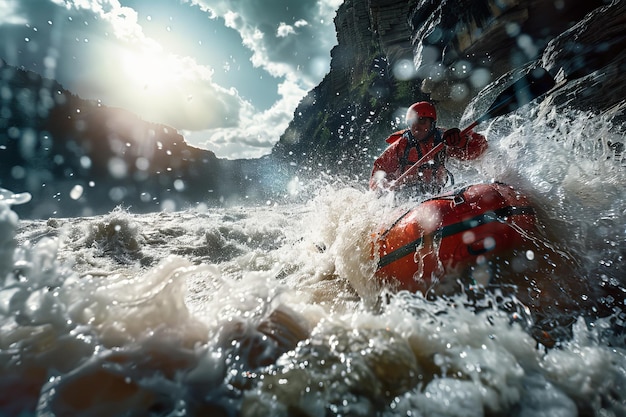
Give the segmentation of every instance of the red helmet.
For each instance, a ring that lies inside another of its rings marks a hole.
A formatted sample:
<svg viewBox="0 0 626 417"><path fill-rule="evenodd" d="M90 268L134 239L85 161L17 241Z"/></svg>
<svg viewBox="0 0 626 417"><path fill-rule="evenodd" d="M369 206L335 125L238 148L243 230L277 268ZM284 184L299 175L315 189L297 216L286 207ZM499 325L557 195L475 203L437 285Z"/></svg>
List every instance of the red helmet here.
<svg viewBox="0 0 626 417"><path fill-rule="evenodd" d="M411 125L413 120L419 117L425 117L432 118L434 122L437 120L436 111L435 107L431 103L424 101L412 104L407 111L406 116L406 124Z"/></svg>

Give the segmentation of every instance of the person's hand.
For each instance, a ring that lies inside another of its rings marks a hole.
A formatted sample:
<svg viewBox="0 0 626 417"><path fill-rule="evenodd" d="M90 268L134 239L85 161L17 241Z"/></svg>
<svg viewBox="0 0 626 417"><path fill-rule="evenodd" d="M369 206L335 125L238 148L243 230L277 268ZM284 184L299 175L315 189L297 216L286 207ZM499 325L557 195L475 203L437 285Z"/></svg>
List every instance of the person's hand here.
<svg viewBox="0 0 626 417"><path fill-rule="evenodd" d="M468 139L466 135L461 135L459 128L452 128L447 130L443 134L443 139L446 145L452 147L464 148L467 144Z"/></svg>

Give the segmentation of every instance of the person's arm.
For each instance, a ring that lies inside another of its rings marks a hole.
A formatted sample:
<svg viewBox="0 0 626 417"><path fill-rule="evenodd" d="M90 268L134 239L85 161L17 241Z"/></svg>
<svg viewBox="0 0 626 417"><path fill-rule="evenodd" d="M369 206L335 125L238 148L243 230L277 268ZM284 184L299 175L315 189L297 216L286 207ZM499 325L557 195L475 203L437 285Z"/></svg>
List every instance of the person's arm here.
<svg viewBox="0 0 626 417"><path fill-rule="evenodd" d="M445 131L443 135L443 139L446 145L446 151L449 156L463 160L472 160L478 158L485 152L488 147L488 143L484 135L471 131L464 135L463 136L458 128L453 128Z"/></svg>
<svg viewBox="0 0 626 417"><path fill-rule="evenodd" d="M376 191L383 191L388 190L392 183L397 177L397 173L399 166L399 162L397 154L398 143L393 143L378 157L374 163L369 184L370 189Z"/></svg>
<svg viewBox="0 0 626 417"><path fill-rule="evenodd" d="M389 188L390 182L390 173L385 165L386 159L384 153L375 161L370 178L369 185L370 190L377 191L383 191Z"/></svg>

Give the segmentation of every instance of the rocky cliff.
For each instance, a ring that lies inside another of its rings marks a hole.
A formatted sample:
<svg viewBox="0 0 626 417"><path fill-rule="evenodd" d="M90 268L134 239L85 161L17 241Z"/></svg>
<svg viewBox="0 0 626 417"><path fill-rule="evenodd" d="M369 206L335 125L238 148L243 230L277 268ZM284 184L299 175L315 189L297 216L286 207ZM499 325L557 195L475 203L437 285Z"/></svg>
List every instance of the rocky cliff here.
<svg viewBox="0 0 626 417"><path fill-rule="evenodd" d="M626 2L594 0L586 2L571 0L548 2L533 0L494 1L490 0L346 0L338 10L335 20L338 44L332 51L331 69L320 85L308 94L296 110L293 120L274 149L273 156L288 159L299 166L344 166L347 173L367 177L373 159L385 147L384 138L395 129L402 128L405 109L413 102L427 99L437 104L441 126L457 126L468 104L483 90L502 78L498 86L535 66L544 66L564 85L553 97L556 103L599 112L611 111L620 118L623 114L625 91L622 73L625 68ZM572 99L572 88L588 77L588 86L585 96Z"/></svg>

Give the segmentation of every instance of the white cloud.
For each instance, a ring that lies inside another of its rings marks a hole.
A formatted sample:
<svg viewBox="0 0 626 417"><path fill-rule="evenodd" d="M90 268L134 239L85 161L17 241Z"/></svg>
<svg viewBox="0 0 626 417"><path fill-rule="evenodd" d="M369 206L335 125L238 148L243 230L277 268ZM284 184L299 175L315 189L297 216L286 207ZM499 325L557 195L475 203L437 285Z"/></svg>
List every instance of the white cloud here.
<svg viewBox="0 0 626 417"><path fill-rule="evenodd" d="M285 37L291 34L295 33L294 27L286 24L283 22L281 22L277 30L276 36L279 37Z"/></svg>
<svg viewBox="0 0 626 417"><path fill-rule="evenodd" d="M297 27L301 27L309 25L307 24L309 23L305 20L299 20L295 22L294 26Z"/></svg>
<svg viewBox="0 0 626 417"><path fill-rule="evenodd" d="M270 153L277 140L284 131L292 118L293 113L299 102L306 92L288 80L279 85L279 92L282 98L266 111L257 113L252 106L248 105L241 108L240 123L237 127L225 129L214 129L198 132L186 132L185 136L190 142L198 146L212 150L218 157L241 158L257 158Z"/></svg>
<svg viewBox="0 0 626 417"><path fill-rule="evenodd" d="M308 90L320 82L318 67L320 58L325 60L327 68L330 62L330 50L336 43L336 38L333 20L336 10L342 2L341 0L297 0L287 1L229 0L214 1L202 0L189 0L214 16L222 17L228 26L238 30L244 43L253 53L253 63L258 66L264 68L275 77L284 77L290 74L297 73L303 87Z"/></svg>

